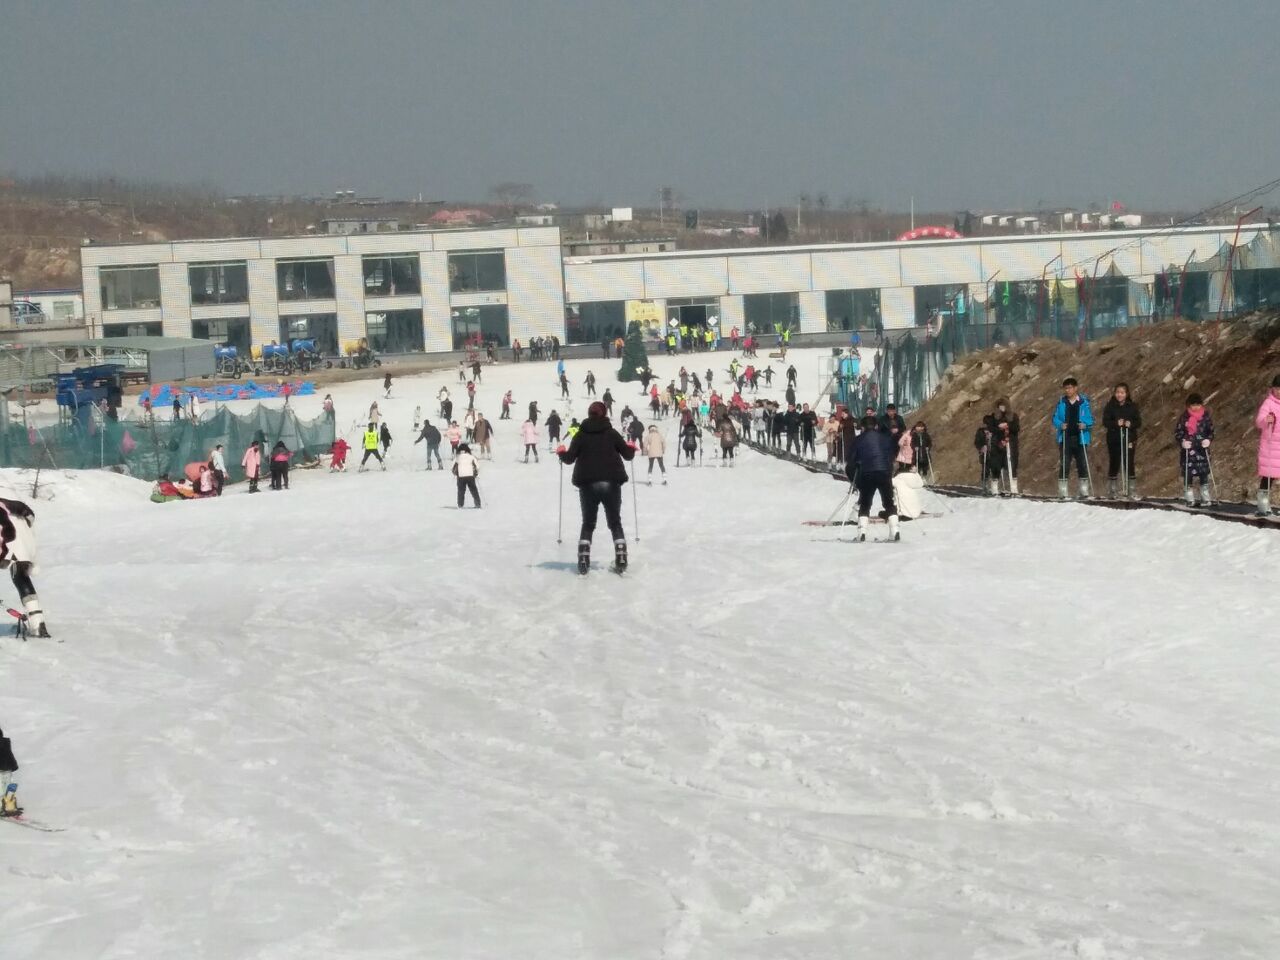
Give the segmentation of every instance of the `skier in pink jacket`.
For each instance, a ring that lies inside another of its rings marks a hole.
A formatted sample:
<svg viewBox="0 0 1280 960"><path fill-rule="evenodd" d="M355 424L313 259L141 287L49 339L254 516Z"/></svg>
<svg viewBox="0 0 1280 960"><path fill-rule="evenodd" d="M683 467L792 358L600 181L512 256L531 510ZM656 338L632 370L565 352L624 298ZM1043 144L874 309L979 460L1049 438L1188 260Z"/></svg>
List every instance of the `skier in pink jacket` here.
<svg viewBox="0 0 1280 960"><path fill-rule="evenodd" d="M1259 408L1254 421L1261 434L1259 443L1258 460L1259 489L1257 495L1257 515L1269 516L1271 512L1270 495L1272 482L1280 477L1280 373L1274 377L1269 391Z"/></svg>
<svg viewBox="0 0 1280 960"><path fill-rule="evenodd" d="M258 492L258 483L262 458L262 454L259 442L255 440L246 451L242 459L242 466L245 470L246 476L249 481L249 494Z"/></svg>
<svg viewBox="0 0 1280 960"><path fill-rule="evenodd" d="M521 426L521 436L525 447L524 462L528 464L530 452L532 453L536 464L538 461L538 454L537 450L538 440L538 434L536 425L532 418L523 422Z"/></svg>

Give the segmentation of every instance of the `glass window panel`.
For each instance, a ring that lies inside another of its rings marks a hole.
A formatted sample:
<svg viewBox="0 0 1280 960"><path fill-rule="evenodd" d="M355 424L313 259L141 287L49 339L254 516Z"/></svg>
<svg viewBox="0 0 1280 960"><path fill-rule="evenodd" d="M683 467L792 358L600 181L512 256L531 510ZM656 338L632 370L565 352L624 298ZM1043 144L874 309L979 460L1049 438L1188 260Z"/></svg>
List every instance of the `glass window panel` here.
<svg viewBox="0 0 1280 960"><path fill-rule="evenodd" d="M335 293L334 278L334 269L332 257L318 260L283 260L277 262L277 293L280 300L290 301L314 299L332 299Z"/></svg>
<svg viewBox="0 0 1280 960"><path fill-rule="evenodd" d="M566 325L565 330L566 342L573 344L598 344L606 338L610 340L626 334L626 301L587 302L566 306Z"/></svg>
<svg viewBox="0 0 1280 960"><path fill-rule="evenodd" d="M501 251L483 251L453 253L449 255L450 292L497 292L506 290L505 263L505 254Z"/></svg>
<svg viewBox="0 0 1280 960"><path fill-rule="evenodd" d="M838 331L870 330L875 329L880 318L880 292L878 288L865 289L835 290L826 292L827 329L831 332Z"/></svg>
<svg viewBox="0 0 1280 960"><path fill-rule="evenodd" d="M147 309L160 307L158 266L153 265L137 267L105 268L99 270L102 310Z"/></svg>
<svg viewBox="0 0 1280 960"><path fill-rule="evenodd" d="M245 262L221 263L193 264L189 267L189 281L192 304L248 303L247 266Z"/></svg>
<svg viewBox="0 0 1280 960"><path fill-rule="evenodd" d="M419 260L417 255L402 255L389 257L365 257L362 262L365 296L383 296L419 294L421 290L420 283Z"/></svg>
<svg viewBox="0 0 1280 960"><path fill-rule="evenodd" d="M744 323L748 332L758 334L768 334L787 329L799 330L798 294L794 293L771 293L744 295Z"/></svg>
<svg viewBox="0 0 1280 960"><path fill-rule="evenodd" d="M422 309L366 313L366 336L370 346L375 352L394 353L423 352L425 346Z"/></svg>
<svg viewBox="0 0 1280 960"><path fill-rule="evenodd" d="M508 346L508 311L506 305L482 305L470 307L456 307L452 311L453 349L458 350L465 349L469 346L492 342L499 346Z"/></svg>
<svg viewBox="0 0 1280 960"><path fill-rule="evenodd" d="M281 317L279 321L280 343L288 344L297 339L309 339L315 341L317 349L322 355L333 356L338 354L338 334L337 315L333 313L301 315Z"/></svg>

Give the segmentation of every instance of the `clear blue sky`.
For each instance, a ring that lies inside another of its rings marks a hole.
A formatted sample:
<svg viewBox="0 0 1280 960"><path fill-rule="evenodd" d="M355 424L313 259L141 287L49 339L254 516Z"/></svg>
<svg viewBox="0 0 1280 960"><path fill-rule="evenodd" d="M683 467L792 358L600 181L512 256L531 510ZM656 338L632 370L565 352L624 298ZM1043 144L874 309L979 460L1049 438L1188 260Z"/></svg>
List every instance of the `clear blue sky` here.
<svg viewBox="0 0 1280 960"><path fill-rule="evenodd" d="M171 0L165 3L71 3L60 0L0 0L0 171L106 173L149 179L212 182L233 193L324 193L346 186L365 194L484 199L491 185L506 180L534 183L539 199L653 206L659 185L673 185L691 206L774 206L805 192L867 200L893 208L952 209L1122 200L1135 207L1195 207L1279 176L1280 2L935 0L696 0L624 3L613 0L406 2L399 0Z"/></svg>

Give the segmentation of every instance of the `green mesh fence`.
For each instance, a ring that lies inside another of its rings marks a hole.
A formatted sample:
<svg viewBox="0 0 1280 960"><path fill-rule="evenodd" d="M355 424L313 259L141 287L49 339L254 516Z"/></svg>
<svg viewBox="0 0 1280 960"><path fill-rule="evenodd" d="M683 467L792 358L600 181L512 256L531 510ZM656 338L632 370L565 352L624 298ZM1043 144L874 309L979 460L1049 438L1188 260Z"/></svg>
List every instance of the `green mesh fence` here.
<svg viewBox="0 0 1280 960"><path fill-rule="evenodd" d="M264 440L268 449L281 439L295 454L294 465L314 460L329 451L335 438L335 424L326 415L303 421L292 410L259 405L248 414L235 414L223 405L204 415L197 424L185 419L176 422L160 419L98 423L90 419L38 428L9 425L0 433L0 466L33 468L84 469L125 466L133 476L152 480L163 473L180 478L187 463L207 461L215 445L223 444L230 481L245 479L240 462L244 452L255 439Z"/></svg>

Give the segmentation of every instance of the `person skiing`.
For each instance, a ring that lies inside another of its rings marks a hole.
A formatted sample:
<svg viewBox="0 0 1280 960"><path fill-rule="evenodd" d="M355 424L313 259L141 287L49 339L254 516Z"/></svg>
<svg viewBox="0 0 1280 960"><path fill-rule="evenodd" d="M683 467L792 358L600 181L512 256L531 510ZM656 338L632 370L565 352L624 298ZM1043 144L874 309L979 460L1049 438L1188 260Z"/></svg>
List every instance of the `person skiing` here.
<svg viewBox="0 0 1280 960"><path fill-rule="evenodd" d="M451 458L456 458L459 446L462 441L462 432L456 421L452 421L446 427L445 435L449 442L451 447Z"/></svg>
<svg viewBox="0 0 1280 960"><path fill-rule="evenodd" d="M1212 473L1209 451L1214 432L1212 420L1200 394L1192 393L1187 397L1186 408L1175 426L1174 439L1180 446L1180 465L1184 478L1184 500L1188 506L1213 506ZM1196 499L1193 486L1199 483L1200 501Z"/></svg>
<svg viewBox="0 0 1280 960"><path fill-rule="evenodd" d="M607 525L614 540L615 554L615 571L621 573L626 569L628 560L625 535L621 519L621 488L628 478L623 461L632 461L637 447L626 442L608 421L606 403L596 400L589 406L587 418L567 448L559 448L557 452L562 463L573 465L572 483L579 491L582 520L578 549L578 572L585 575L589 569L591 546L599 508L603 505Z"/></svg>
<svg viewBox="0 0 1280 960"><path fill-rule="evenodd" d="M248 493L254 493L259 492L258 487L259 476L261 467L262 453L259 441L255 439L246 451L242 458L242 464L249 482Z"/></svg>
<svg viewBox="0 0 1280 960"><path fill-rule="evenodd" d="M470 490L474 508L481 509L481 502L476 483L478 478L478 463L472 454L468 445L464 443L459 446L451 469L457 480L457 505L459 509L464 509L464 494Z"/></svg>
<svg viewBox="0 0 1280 960"><path fill-rule="evenodd" d="M381 423L382 417L376 400L371 403L369 411L368 419L376 423Z"/></svg>
<svg viewBox="0 0 1280 960"><path fill-rule="evenodd" d="M437 399L440 409L441 416L446 418L446 423L448 418L444 411L444 403L449 400L449 392L447 386L442 386L437 394ZM510 392L508 391L508 396Z"/></svg>
<svg viewBox="0 0 1280 960"><path fill-rule="evenodd" d="M846 474L859 493L858 508L858 541L865 541L872 500L878 491L889 526L889 540L900 541L899 519L893 492L893 464L897 454L897 442L885 431L878 429L879 424L874 416L867 416L862 423L862 432L857 435L846 454Z"/></svg>
<svg viewBox="0 0 1280 960"><path fill-rule="evenodd" d="M227 470L223 445L220 443L215 446L211 452L209 460L210 467L214 473L215 487L215 495L221 496L226 480Z"/></svg>
<svg viewBox="0 0 1280 960"><path fill-rule="evenodd" d="M931 472L931 456L932 440L924 421L918 421L912 429L911 443L915 469L923 477L927 477ZM1016 493L1016 484L1011 491Z"/></svg>
<svg viewBox="0 0 1280 960"><path fill-rule="evenodd" d="M561 392L562 399L570 399L570 386L567 376L564 372L560 372L559 381ZM559 362L563 365L563 361Z"/></svg>
<svg viewBox="0 0 1280 960"><path fill-rule="evenodd" d="M806 402L798 416L799 420L801 443L801 457L807 451L812 459L816 459L816 434L818 423L818 416Z"/></svg>
<svg viewBox="0 0 1280 960"><path fill-rule="evenodd" d="M508 390L503 396L502 401L500 419L505 420L510 419L510 408L514 401L512 391Z"/></svg>
<svg viewBox="0 0 1280 960"><path fill-rule="evenodd" d="M1120 382L1114 387L1112 396L1104 406L1103 417L1108 453L1108 497L1128 497L1138 499L1135 487L1136 470L1135 465L1136 441L1141 424L1141 415L1126 383ZM1124 479L1119 478L1123 471Z"/></svg>
<svg viewBox="0 0 1280 960"><path fill-rule="evenodd" d="M491 442L493 431L491 423L480 413L476 413L472 428L472 439L486 459L492 459L491 450Z"/></svg>
<svg viewBox="0 0 1280 960"><path fill-rule="evenodd" d="M612 415L613 409L614 399L609 388L606 388L602 397L601 400L605 407L607 417Z"/></svg>
<svg viewBox="0 0 1280 960"><path fill-rule="evenodd" d="M13 779L14 775L20 767L14 755L10 739L0 730L0 790L3 798L0 802L0 816L5 817L18 816L22 811L17 800L17 786Z"/></svg>
<svg viewBox="0 0 1280 960"><path fill-rule="evenodd" d="M271 489L275 490L288 489L288 475L289 461L292 454L285 444L283 440L278 440L272 450L270 461Z"/></svg>
<svg viewBox="0 0 1280 960"><path fill-rule="evenodd" d="M443 422L448 423L452 423L452 418L453 404L452 400L446 397L441 404L441 414Z"/></svg>
<svg viewBox="0 0 1280 960"><path fill-rule="evenodd" d="M545 424L548 432L549 446L549 452L553 450L560 440L562 421L557 412L553 409L545 420Z"/></svg>
<svg viewBox="0 0 1280 960"><path fill-rule="evenodd" d="M593 372L589 370L584 381L586 388L587 396L596 396L596 378Z"/></svg>
<svg viewBox="0 0 1280 960"><path fill-rule="evenodd" d="M766 365L763 374L767 388L771 388L773 376L773 369L771 365Z"/></svg>
<svg viewBox="0 0 1280 960"><path fill-rule="evenodd" d="M386 469L382 454L379 451L380 434L377 425L374 421L370 421L363 436L363 444L364 454L357 472L365 472L368 459L372 456L377 459L382 470Z"/></svg>
<svg viewBox="0 0 1280 960"><path fill-rule="evenodd" d="M385 421L380 425L379 438L381 444L384 457L389 453L389 449L392 443L392 436L388 425Z"/></svg>
<svg viewBox="0 0 1280 960"><path fill-rule="evenodd" d="M786 376L789 387L794 388L797 383L798 374L794 365L789 365L786 372Z"/></svg>
<svg viewBox="0 0 1280 960"><path fill-rule="evenodd" d="M885 414L880 419L880 429L887 433L897 442L906 428L904 419L898 412L896 404L888 403L885 409Z"/></svg>
<svg viewBox="0 0 1280 960"><path fill-rule="evenodd" d="M472 362L471 367L472 379L477 385L482 383L482 366L478 359L477 359Z"/></svg>
<svg viewBox="0 0 1280 960"><path fill-rule="evenodd" d="M1260 405L1255 416L1255 425L1260 433L1258 453L1258 467L1259 485L1256 511L1258 516L1270 516L1272 510L1270 499L1272 482L1280 477L1280 433L1277 429L1277 423L1280 419L1280 373L1273 378L1270 389Z"/></svg>
<svg viewBox="0 0 1280 960"><path fill-rule="evenodd" d="M468 409L463 419L462 424L466 442L470 443L473 439L474 424L476 419L476 412L472 409Z"/></svg>
<svg viewBox="0 0 1280 960"><path fill-rule="evenodd" d="M632 443L638 446L643 440L645 429L643 425L639 419L633 417L628 422L626 433L627 439Z"/></svg>
<svg viewBox="0 0 1280 960"><path fill-rule="evenodd" d="M535 463L539 462L538 457L537 445L538 441L536 423L532 416L521 425L521 435L524 446L524 463L528 464L531 452Z"/></svg>
<svg viewBox="0 0 1280 960"><path fill-rule="evenodd" d="M695 455L698 451L700 443L699 429L690 416L683 424L680 431L681 441L681 449L684 454L688 466L692 466ZM678 450L677 466L679 466L680 458Z"/></svg>
<svg viewBox="0 0 1280 960"><path fill-rule="evenodd" d="M392 377L389 372L385 374L383 386L384 390L384 398L390 398L392 386Z"/></svg>
<svg viewBox="0 0 1280 960"><path fill-rule="evenodd" d="M413 420L413 428L415 431L419 429L421 421L422 415L421 405L416 405L414 409Z"/></svg>
<svg viewBox="0 0 1280 960"><path fill-rule="evenodd" d="M655 461L660 469L663 484L666 484L664 457L665 453L665 438L656 425L650 425L644 440L644 451L648 461L648 476L651 477Z"/></svg>
<svg viewBox="0 0 1280 960"><path fill-rule="evenodd" d="M732 465L735 455L735 449L738 442L738 431L731 417L726 415L721 418L716 430L721 448L721 466Z"/></svg>
<svg viewBox="0 0 1280 960"><path fill-rule="evenodd" d="M997 431L995 436L997 445L1002 448L1005 456L1004 462L1008 475L1008 492L1012 495L1018 495L1018 486L1017 481L1019 464L1020 424L1019 416L1012 410L1008 398L1002 397L997 400L994 414Z"/></svg>
<svg viewBox="0 0 1280 960"><path fill-rule="evenodd" d="M468 411L474 410L476 389L476 385L474 381L469 380L466 384L466 389L468 400Z"/></svg>
<svg viewBox="0 0 1280 960"><path fill-rule="evenodd" d="M434 455L438 467L442 470L443 466L439 451L440 444L442 439L440 431L427 420L423 420L420 435L415 439L414 444L424 441L426 442L426 470L432 470L431 460Z"/></svg>
<svg viewBox="0 0 1280 960"><path fill-rule="evenodd" d="M331 447L331 459L330 472L345 472L346 457L350 449L349 443L343 437L337 437Z"/></svg>
<svg viewBox="0 0 1280 960"><path fill-rule="evenodd" d="M538 421L539 409L536 401L531 401L528 406L528 420L536 427Z"/></svg>
<svg viewBox="0 0 1280 960"><path fill-rule="evenodd" d="M31 579L37 568L36 540L34 533L34 512L26 502L16 499L0 498L0 567L6 567L19 596L29 629L39 638L51 638L37 593Z"/></svg>
<svg viewBox="0 0 1280 960"><path fill-rule="evenodd" d="M1000 445L999 431L994 414L989 414L984 417L982 422L975 432L974 445L979 458L981 480L984 491L988 496L998 495L1001 474L1004 468L1004 447Z"/></svg>
<svg viewBox="0 0 1280 960"><path fill-rule="evenodd" d="M1073 377L1068 377L1062 381L1063 393L1053 413L1052 423L1059 451L1059 467L1058 492L1061 499L1068 499L1070 466L1074 463L1078 482L1078 496L1086 498L1091 495L1087 449L1090 442L1091 430L1094 420L1088 397L1079 391L1077 380Z"/></svg>

